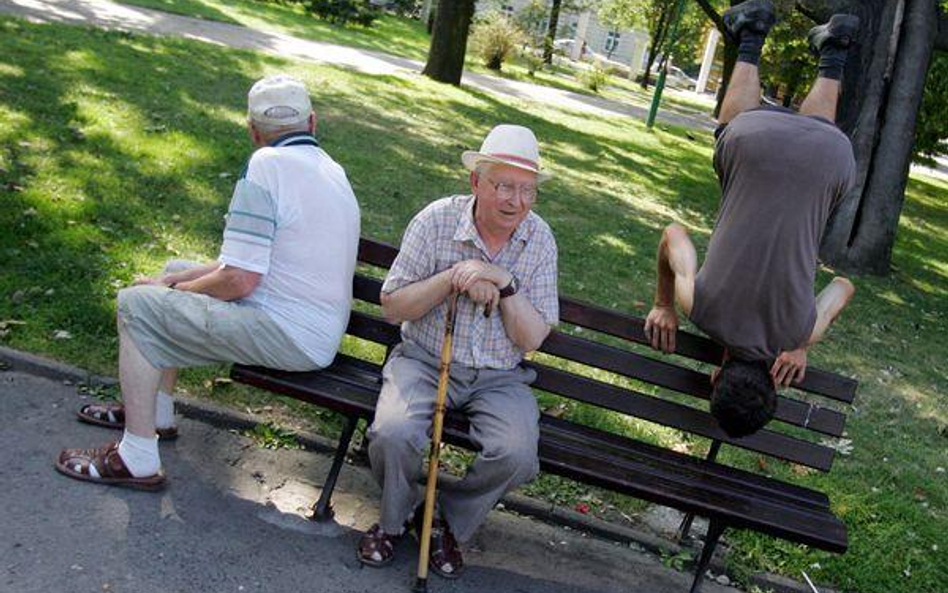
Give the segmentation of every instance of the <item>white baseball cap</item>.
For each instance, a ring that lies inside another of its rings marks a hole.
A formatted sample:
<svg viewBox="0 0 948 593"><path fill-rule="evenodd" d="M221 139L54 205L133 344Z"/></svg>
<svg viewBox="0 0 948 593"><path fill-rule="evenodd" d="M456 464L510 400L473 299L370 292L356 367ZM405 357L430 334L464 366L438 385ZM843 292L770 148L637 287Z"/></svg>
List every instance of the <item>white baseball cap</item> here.
<svg viewBox="0 0 948 593"><path fill-rule="evenodd" d="M462 162L467 169L473 171L483 162L495 163L509 165L536 173L538 182L542 182L551 178L552 174L541 169L538 143L536 137L530 129L522 126L506 124L502 124L494 127L486 137L479 151L466 151L462 153Z"/></svg>
<svg viewBox="0 0 948 593"><path fill-rule="evenodd" d="M290 76L279 74L261 79L254 84L248 93L248 114L251 120L261 123L280 126L297 124L306 120L312 112L312 108L308 92L302 82Z"/></svg>

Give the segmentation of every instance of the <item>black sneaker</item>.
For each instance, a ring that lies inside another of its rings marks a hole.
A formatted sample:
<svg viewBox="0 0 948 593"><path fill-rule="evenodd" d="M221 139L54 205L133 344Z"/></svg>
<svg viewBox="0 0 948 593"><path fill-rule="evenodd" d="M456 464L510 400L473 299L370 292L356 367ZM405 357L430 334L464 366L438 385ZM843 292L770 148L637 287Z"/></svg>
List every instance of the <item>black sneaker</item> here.
<svg viewBox="0 0 948 593"><path fill-rule="evenodd" d="M741 30L748 28L758 34L766 35L776 22L776 14L774 6L771 0L749 0L725 11L722 15L722 19L730 36L739 42Z"/></svg>
<svg viewBox="0 0 948 593"><path fill-rule="evenodd" d="M808 36L811 51L817 55L828 45L841 49L845 49L849 47L859 30L860 20L858 16L845 14L836 14L825 24L814 27L809 31Z"/></svg>

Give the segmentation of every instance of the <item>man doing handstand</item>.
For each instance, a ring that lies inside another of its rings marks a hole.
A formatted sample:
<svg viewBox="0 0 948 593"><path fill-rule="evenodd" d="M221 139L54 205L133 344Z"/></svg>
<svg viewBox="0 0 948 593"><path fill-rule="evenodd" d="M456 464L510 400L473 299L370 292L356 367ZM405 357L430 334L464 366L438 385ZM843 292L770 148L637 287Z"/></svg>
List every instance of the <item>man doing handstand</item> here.
<svg viewBox="0 0 948 593"><path fill-rule="evenodd" d="M858 17L835 14L830 21L809 31L810 48L819 53L819 76L797 114L786 108L761 106L758 63L765 38L776 19L771 0L749 0L724 12L723 18L729 32L739 43L739 55L721 110L713 164L722 189L722 199L703 265L698 270L696 253L684 227L674 222L665 229L658 248L658 277L655 303L647 318L644 329L654 348L674 352L678 322L675 305L708 336L726 347L721 370L712 375L711 412L729 437L742 437L757 431L772 418L776 407L776 388L803 380L808 348L821 339L855 291L848 279L837 277L814 298L814 284L820 240L831 212L854 183L855 165L851 142L834 124L842 74L850 44L858 28Z"/></svg>

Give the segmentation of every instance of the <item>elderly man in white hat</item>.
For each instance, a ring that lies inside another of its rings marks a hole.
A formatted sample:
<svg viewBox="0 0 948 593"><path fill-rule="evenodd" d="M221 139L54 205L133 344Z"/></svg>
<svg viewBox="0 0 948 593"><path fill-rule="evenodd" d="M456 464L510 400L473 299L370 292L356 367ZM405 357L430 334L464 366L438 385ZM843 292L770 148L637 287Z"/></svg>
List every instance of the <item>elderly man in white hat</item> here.
<svg viewBox="0 0 948 593"><path fill-rule="evenodd" d="M347 325L360 229L359 207L343 169L321 149L314 136L316 121L305 86L293 78L279 75L259 80L248 93L248 127L255 150L231 198L218 261L204 265L171 261L160 276L139 279L134 286L118 293L119 373L124 404L91 404L79 409L79 420L125 431L122 440L91 450L64 450L56 460L56 469L71 477L85 481L155 490L164 485L157 440L177 437L172 396L178 368L232 362L299 371L318 369L331 363Z"/></svg>
<svg viewBox="0 0 948 593"><path fill-rule="evenodd" d="M421 499L422 456L427 445L439 372L439 358L449 297L456 291L464 295L458 306L447 406L465 413L470 422L470 435L479 452L463 481L442 490L431 543L431 569L444 577L457 577L464 566L458 542L467 542L501 496L537 475L538 407L529 386L536 374L520 365L525 353L537 349L558 321L557 248L551 229L532 209L540 183L550 176L541 170L536 137L527 127L500 124L489 133L479 152L466 151L461 159L470 172L471 195L457 195L437 200L417 214L406 229L399 254L382 286L381 303L386 318L401 323L402 343L394 349L384 369L382 388L373 423L368 432L371 467L382 488L381 519L361 539L357 553L363 563L380 567L393 559L393 542Z"/></svg>

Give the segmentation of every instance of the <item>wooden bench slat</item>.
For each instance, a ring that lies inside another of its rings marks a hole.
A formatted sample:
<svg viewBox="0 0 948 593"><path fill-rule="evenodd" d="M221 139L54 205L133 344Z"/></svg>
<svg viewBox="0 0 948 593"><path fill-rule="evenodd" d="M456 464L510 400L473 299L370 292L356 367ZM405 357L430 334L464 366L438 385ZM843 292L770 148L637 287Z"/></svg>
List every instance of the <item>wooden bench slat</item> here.
<svg viewBox="0 0 948 593"><path fill-rule="evenodd" d="M821 492L751 472L713 462L709 462L702 458L675 451L634 439L544 414L541 418L541 427L545 434L555 434L560 440L572 440L582 443L594 443L598 449L605 450L615 455L622 456L624 451L633 451L637 457L684 468L686 470L712 480L718 479L733 484L749 485L773 496L787 498L797 504L818 509L829 509L829 497Z"/></svg>
<svg viewBox="0 0 948 593"><path fill-rule="evenodd" d="M359 242L358 257L359 261L383 268L390 268L398 253L398 248L389 244L372 240L362 237Z"/></svg>
<svg viewBox="0 0 948 593"><path fill-rule="evenodd" d="M663 425L671 427L785 460L825 471L831 468L835 453L832 449L765 429L747 437L732 439L723 432L708 412L659 398L650 396L539 364L530 362L529 366L537 370L538 377L534 387Z"/></svg>
<svg viewBox="0 0 948 593"><path fill-rule="evenodd" d="M559 357L584 363L590 366L600 368L628 377L708 400L711 392L709 375L689 369L586 339L553 331L543 345L540 351ZM845 425L845 415L833 410L778 395L778 407L775 416L778 420L794 425L804 427L834 436L841 436Z"/></svg>
<svg viewBox="0 0 948 593"><path fill-rule="evenodd" d="M399 327L395 325L390 324L380 317L370 314L357 311L351 311L349 322L347 329L347 334L352 335L387 346L396 344L401 340Z"/></svg>
<svg viewBox="0 0 948 593"><path fill-rule="evenodd" d="M725 518L729 525L747 528L826 550L841 553L847 549L846 526L829 512L811 512L765 500L742 497L738 491L729 496L716 491L684 485L671 478L658 475L644 467L629 462L591 463L587 452L558 444L555 440L541 441L540 451L541 463L546 470L587 483L613 490L619 490L649 501L705 516Z"/></svg>
<svg viewBox="0 0 948 593"><path fill-rule="evenodd" d="M561 322L566 322L645 345L650 345L644 334L644 319L627 315L593 304L567 298L560 298L560 312ZM793 386L809 392L847 403L852 403L858 383L854 380L809 366L802 384ZM723 351L722 347L709 339L679 330L676 335L676 354L714 365L719 365L722 359Z"/></svg>

